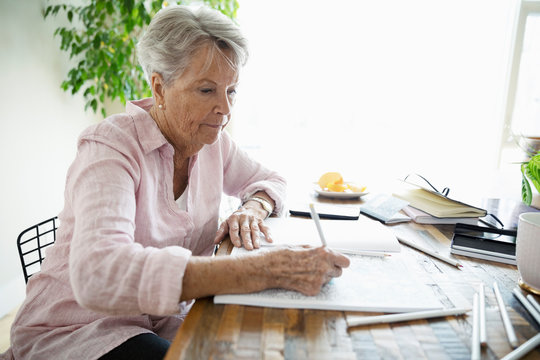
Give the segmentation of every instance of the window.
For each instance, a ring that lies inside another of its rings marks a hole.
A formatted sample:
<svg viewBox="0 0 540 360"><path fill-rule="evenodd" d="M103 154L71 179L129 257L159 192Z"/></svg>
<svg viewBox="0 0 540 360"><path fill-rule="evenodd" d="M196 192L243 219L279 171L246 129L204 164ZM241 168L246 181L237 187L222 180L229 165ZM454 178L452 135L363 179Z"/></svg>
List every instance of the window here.
<svg viewBox="0 0 540 360"><path fill-rule="evenodd" d="M540 1L522 0L516 13L515 24L506 92L505 117L505 125L503 132L501 147L501 164L513 161L523 161L524 152L536 152L540 150Z"/></svg>
<svg viewBox="0 0 540 360"><path fill-rule="evenodd" d="M500 135L503 125L502 102L510 39L516 1L498 0L460 0L449 2L426 0L402 0L376 1L343 0L332 2L316 0L304 1L265 2L243 1L239 10L239 23L250 43L251 57L242 73L237 103L230 130L237 141L257 158L296 182L314 182L325 171L340 171L346 179L369 182L386 178L394 179L412 172L421 173L443 187L465 178L469 181L496 167Z"/></svg>

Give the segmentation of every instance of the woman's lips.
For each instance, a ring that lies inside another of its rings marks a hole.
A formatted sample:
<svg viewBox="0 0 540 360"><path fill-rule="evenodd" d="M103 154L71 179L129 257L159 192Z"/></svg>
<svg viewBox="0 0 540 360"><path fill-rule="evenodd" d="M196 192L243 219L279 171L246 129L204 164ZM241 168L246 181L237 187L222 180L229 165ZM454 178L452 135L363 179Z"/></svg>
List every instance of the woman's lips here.
<svg viewBox="0 0 540 360"><path fill-rule="evenodd" d="M207 123L203 124L205 125L212 128L220 128L228 124L228 119L224 119L223 121L217 124L213 123Z"/></svg>

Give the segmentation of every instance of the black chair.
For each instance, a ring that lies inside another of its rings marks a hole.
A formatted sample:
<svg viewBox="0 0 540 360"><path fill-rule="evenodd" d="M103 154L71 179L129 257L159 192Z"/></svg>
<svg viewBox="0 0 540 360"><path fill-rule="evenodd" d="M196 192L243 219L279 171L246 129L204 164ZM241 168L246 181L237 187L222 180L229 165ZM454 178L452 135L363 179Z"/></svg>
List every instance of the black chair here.
<svg viewBox="0 0 540 360"><path fill-rule="evenodd" d="M45 257L45 248L51 245L56 241L57 217L53 217L29 228L20 233L17 239L17 244L26 284L29 278L34 274L40 271L42 262Z"/></svg>

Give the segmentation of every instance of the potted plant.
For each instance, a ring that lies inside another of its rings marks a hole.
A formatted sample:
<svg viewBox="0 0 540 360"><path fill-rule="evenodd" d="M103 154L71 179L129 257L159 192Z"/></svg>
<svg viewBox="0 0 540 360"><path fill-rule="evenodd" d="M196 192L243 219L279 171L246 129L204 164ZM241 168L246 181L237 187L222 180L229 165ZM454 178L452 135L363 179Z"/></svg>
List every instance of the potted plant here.
<svg viewBox="0 0 540 360"><path fill-rule="evenodd" d="M540 202L536 201L533 203L533 192L530 183L531 182L538 193L534 195L538 198L540 191L540 150L537 154L532 156L528 161L521 163L522 183L522 187L521 191L522 195L522 199L525 204L529 205L533 204L534 207L539 207Z"/></svg>

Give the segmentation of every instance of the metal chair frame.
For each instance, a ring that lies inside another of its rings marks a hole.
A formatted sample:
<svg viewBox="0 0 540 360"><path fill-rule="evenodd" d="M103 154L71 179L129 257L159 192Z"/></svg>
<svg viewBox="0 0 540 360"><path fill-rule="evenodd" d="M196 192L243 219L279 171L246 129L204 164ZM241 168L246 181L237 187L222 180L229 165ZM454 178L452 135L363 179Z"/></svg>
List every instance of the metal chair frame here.
<svg viewBox="0 0 540 360"><path fill-rule="evenodd" d="M29 278L39 270L29 273L30 267L38 263L40 267L46 253L43 250L47 247L54 244L56 240L57 220L57 216L49 219L28 228L21 232L17 239L17 245L26 284ZM46 237L46 235L52 233L52 241L50 241L50 235ZM35 240L35 244L31 242ZM31 258L31 260L27 260L27 258Z"/></svg>

